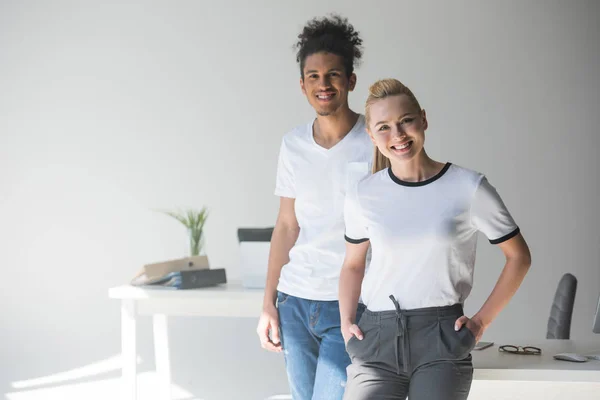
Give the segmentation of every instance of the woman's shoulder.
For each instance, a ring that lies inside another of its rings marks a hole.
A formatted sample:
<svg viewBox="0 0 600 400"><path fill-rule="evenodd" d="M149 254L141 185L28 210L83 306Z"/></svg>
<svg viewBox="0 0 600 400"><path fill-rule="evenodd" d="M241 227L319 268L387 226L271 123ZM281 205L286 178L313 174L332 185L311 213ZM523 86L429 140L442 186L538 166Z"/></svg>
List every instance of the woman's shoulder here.
<svg viewBox="0 0 600 400"><path fill-rule="evenodd" d="M484 174L469 168L465 167L452 163L450 163L449 174L448 174L450 178L458 181L474 185L478 185L484 177Z"/></svg>

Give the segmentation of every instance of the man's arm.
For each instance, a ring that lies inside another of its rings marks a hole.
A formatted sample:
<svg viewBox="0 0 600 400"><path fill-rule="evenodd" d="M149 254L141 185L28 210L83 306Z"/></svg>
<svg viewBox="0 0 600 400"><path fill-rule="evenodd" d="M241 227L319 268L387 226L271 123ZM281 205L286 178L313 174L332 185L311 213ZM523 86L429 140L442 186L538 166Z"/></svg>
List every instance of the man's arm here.
<svg viewBox="0 0 600 400"><path fill-rule="evenodd" d="M280 199L280 207L278 216L271 239L266 286L263 307L267 305L275 305L276 297L277 287L281 272L283 266L289 262L289 253L298 238L299 232L299 228L295 213L295 199L282 197Z"/></svg>
<svg viewBox="0 0 600 400"><path fill-rule="evenodd" d="M289 262L289 253L296 241L298 237L300 229L295 214L295 199L291 198L281 197L278 217L274 229L271 240L266 283L263 302L263 309L257 329L258 334L263 348L272 351L281 351L279 332L279 324L276 306L276 301L277 287L281 272L283 266Z"/></svg>

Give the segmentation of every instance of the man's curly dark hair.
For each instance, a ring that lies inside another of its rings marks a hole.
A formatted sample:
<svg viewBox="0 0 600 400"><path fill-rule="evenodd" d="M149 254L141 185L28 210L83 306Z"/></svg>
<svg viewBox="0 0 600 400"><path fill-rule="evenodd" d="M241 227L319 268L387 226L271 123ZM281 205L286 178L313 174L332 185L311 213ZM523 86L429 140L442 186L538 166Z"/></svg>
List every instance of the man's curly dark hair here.
<svg viewBox="0 0 600 400"><path fill-rule="evenodd" d="M335 14L328 17L316 18L309 21L298 36L298 40L294 47L297 49L296 59L299 64L302 78L304 78L303 72L306 58L314 53L325 52L335 54L343 58L345 70L348 77L350 77L354 71L355 64L358 65L362 56L362 40L357 32L347 19Z"/></svg>

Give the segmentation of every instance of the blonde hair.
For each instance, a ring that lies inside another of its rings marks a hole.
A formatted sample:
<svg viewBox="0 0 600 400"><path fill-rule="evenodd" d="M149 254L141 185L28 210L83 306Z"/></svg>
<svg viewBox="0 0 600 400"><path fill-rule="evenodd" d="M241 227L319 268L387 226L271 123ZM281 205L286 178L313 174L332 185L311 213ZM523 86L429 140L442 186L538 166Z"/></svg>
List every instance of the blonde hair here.
<svg viewBox="0 0 600 400"><path fill-rule="evenodd" d="M402 95L406 95L417 108L420 112L421 108L418 101L410 89L396 79L384 79L376 82L369 87L369 95L366 101L365 110L365 117L367 125L369 127L370 119L370 106L375 103L390 96ZM382 154L376 146L374 152L372 173L375 173L391 166L389 159Z"/></svg>

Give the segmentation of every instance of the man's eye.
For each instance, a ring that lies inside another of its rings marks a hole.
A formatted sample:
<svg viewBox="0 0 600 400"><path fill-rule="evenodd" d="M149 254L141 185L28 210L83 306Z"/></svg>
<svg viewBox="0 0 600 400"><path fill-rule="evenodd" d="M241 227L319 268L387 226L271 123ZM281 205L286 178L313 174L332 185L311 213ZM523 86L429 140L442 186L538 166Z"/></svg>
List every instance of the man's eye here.
<svg viewBox="0 0 600 400"><path fill-rule="evenodd" d="M413 121L414 123L414 118L408 118L404 119L401 123L404 125L411 124Z"/></svg>
<svg viewBox="0 0 600 400"><path fill-rule="evenodd" d="M388 129L390 128L386 125L381 125L378 130L381 131L383 131Z"/></svg>

